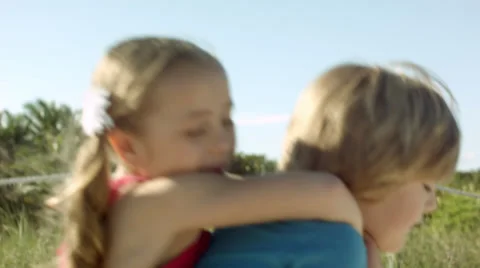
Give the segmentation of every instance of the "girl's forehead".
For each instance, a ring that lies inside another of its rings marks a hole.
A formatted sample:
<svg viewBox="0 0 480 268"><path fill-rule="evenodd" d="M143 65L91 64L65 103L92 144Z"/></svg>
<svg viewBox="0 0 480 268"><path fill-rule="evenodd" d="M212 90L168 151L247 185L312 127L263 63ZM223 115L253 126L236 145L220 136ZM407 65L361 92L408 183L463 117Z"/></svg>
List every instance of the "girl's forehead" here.
<svg viewBox="0 0 480 268"><path fill-rule="evenodd" d="M216 113L230 110L232 103L230 95L228 82L225 76L216 72L200 71L190 76L174 79L166 79L160 82L155 88L150 100L156 109L154 109L169 117L189 117L193 118L206 115L209 113Z"/></svg>

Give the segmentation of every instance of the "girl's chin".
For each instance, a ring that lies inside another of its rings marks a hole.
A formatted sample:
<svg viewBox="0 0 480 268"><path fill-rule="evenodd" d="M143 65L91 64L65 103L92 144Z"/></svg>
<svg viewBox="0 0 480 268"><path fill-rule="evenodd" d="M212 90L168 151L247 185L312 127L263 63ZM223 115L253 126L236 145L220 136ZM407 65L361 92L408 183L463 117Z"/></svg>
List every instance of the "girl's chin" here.
<svg viewBox="0 0 480 268"><path fill-rule="evenodd" d="M413 226L410 228L404 228L403 230L399 230L399 228L395 229L395 232L387 232L382 234L387 234L389 235L379 236L375 237L367 232L365 232L364 236L365 242L371 245L375 245L381 252L388 253L397 253L402 250L405 246L412 229L415 227Z"/></svg>
<svg viewBox="0 0 480 268"><path fill-rule="evenodd" d="M395 239L390 239L388 244L387 244L383 246L385 247L381 248L382 252L389 253L397 253L401 251L404 247L406 243L408 235L399 236L399 237Z"/></svg>

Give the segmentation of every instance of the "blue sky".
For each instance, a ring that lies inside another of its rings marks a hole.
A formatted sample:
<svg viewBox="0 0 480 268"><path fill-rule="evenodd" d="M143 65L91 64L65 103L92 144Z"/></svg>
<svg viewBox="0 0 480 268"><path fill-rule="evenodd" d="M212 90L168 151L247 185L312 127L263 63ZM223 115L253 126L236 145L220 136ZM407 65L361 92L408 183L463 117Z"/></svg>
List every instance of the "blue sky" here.
<svg viewBox="0 0 480 268"><path fill-rule="evenodd" d="M0 13L0 109L19 111L24 103L39 98L53 100L78 107L84 90L88 88L91 71L107 46L124 37L145 34L170 35L189 39L219 56L229 72L236 108L235 117L238 122L239 151L262 153L275 158L279 157L287 119L298 95L308 82L331 65L344 61L354 60L383 63L393 60L412 60L432 70L446 81L454 92L460 104L460 121L464 132L464 136L460 169L480 168L480 136L478 78L480 74L480 15L480 2L472 0L371 1L279 1L267 0L245 1L195 0L119 1L66 1L52 0L45 2L24 0L15 3L4 1Z"/></svg>

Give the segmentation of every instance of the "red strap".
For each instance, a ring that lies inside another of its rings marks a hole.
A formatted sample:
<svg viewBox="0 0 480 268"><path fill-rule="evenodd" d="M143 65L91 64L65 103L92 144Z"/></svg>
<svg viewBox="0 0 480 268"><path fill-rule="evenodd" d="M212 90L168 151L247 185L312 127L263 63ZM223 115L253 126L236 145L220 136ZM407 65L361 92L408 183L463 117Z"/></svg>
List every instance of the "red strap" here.
<svg viewBox="0 0 480 268"><path fill-rule="evenodd" d="M110 182L110 193L109 200L110 204L112 204L118 200L120 198L121 194L121 189L126 186L135 183L139 183L143 182L147 180L147 178L135 176L125 176L111 181Z"/></svg>
<svg viewBox="0 0 480 268"><path fill-rule="evenodd" d="M194 268L196 264L209 247L210 242L211 238L211 234L207 231L203 231L197 241L196 241L176 257L167 263L160 267L162 268Z"/></svg>

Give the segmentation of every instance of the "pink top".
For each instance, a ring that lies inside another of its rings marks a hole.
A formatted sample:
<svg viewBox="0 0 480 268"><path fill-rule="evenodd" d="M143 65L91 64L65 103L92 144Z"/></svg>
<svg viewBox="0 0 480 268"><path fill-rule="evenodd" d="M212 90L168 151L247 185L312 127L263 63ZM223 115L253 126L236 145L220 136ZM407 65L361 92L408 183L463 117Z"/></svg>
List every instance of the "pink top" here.
<svg viewBox="0 0 480 268"><path fill-rule="evenodd" d="M210 243L211 238L211 234L206 231L202 231L202 232L198 239L176 257L158 268L193 268L203 254L208 248ZM124 186L135 183L139 183L143 182L147 180L147 178L132 176L126 176L115 180L111 180L110 185L111 193L110 191L109 201L111 205L118 200L121 196L121 190ZM65 268L66 266L64 260L60 258L59 268ZM61 257L63 250L63 244L57 251L57 255Z"/></svg>

